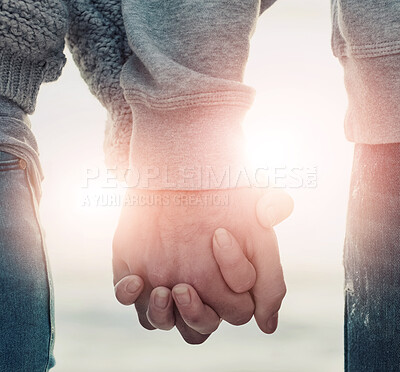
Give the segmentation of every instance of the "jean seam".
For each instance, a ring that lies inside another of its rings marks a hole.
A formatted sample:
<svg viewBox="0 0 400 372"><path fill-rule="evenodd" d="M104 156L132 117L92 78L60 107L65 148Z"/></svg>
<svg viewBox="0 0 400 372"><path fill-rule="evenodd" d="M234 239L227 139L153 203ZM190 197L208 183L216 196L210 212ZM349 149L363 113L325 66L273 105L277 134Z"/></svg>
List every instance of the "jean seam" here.
<svg viewBox="0 0 400 372"><path fill-rule="evenodd" d="M40 233L41 245L43 254L48 285L49 303L48 302L49 310L50 336L48 346L48 353L46 367L44 371L45 372L49 371L49 366L52 352L54 348L55 332L54 322L55 322L53 311L54 307L54 295L53 284L51 274L49 267L49 263L42 226L40 221L38 201L37 200L33 188L26 171L24 171L25 177L28 184L34 211L35 217L36 222Z"/></svg>
<svg viewBox="0 0 400 372"><path fill-rule="evenodd" d="M18 166L18 162L17 164L4 165L0 165L0 172L5 172L15 170L19 170L21 169L19 165Z"/></svg>

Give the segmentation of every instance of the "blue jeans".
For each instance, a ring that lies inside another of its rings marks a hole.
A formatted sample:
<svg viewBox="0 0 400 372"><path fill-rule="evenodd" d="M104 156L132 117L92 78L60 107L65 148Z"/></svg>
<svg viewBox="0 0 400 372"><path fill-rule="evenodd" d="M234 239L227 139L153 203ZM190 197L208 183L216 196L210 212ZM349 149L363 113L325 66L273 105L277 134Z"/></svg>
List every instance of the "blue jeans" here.
<svg viewBox="0 0 400 372"><path fill-rule="evenodd" d="M45 249L43 235L38 216L38 201L28 180L24 162L14 156L4 152L0 152L0 371L19 372L43 372L54 366L53 348L54 338L54 319L52 285Z"/></svg>
<svg viewBox="0 0 400 372"><path fill-rule="evenodd" d="M400 371L400 152L400 144L384 145L356 145L350 197L345 248L346 293L345 326L345 360L347 372ZM0 371L45 371L54 366L53 347L54 340L52 286L42 234L37 213L37 204L22 163L12 155L0 151L0 335Z"/></svg>
<svg viewBox="0 0 400 372"><path fill-rule="evenodd" d="M356 145L350 195L344 258L346 282L345 293L345 364L347 372L400 372L400 143L381 145Z"/></svg>

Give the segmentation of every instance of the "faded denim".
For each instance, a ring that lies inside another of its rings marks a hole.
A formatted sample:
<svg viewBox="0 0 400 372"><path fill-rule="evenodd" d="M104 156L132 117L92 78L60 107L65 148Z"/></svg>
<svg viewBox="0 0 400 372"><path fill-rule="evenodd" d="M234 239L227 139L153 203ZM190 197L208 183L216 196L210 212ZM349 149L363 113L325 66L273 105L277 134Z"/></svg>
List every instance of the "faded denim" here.
<svg viewBox="0 0 400 372"><path fill-rule="evenodd" d="M346 372L400 372L400 143L383 145L356 145L350 194L344 259L346 280L345 295L345 358Z"/></svg>
<svg viewBox="0 0 400 372"><path fill-rule="evenodd" d="M53 349L54 337L54 314L52 292L52 283L45 251L43 235L39 220L37 207L38 202L27 177L26 165L25 161L5 152L0 152L0 307L0 370L14 372L41 372L46 371L54 365Z"/></svg>
<svg viewBox="0 0 400 372"><path fill-rule="evenodd" d="M16 104L0 96L0 336L0 371L21 372L43 372L49 370L55 363L53 354L54 334L54 314L52 281L46 253L44 239L38 213L38 207L40 196L40 183L42 176L38 155L36 141L30 129L30 123L26 114Z"/></svg>

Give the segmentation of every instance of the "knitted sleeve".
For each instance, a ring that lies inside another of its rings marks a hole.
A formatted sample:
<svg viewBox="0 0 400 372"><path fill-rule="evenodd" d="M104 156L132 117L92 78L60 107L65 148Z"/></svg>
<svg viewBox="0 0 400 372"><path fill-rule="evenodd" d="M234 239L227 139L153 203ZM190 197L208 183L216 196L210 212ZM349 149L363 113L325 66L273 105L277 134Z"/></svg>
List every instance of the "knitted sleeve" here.
<svg viewBox="0 0 400 372"><path fill-rule="evenodd" d="M61 0L1 0L0 5L0 95L12 100L28 113L33 113L37 96L41 83L53 81L58 78L65 63L65 57L63 53L64 45L64 39L68 22L68 11L65 3Z"/></svg>
<svg viewBox="0 0 400 372"><path fill-rule="evenodd" d="M104 147L106 158L107 167L122 169L128 166L129 143L132 129L132 116L130 107L125 101L120 83L120 75L122 67L132 52L128 44L122 17L121 0L68 0L68 5L70 16L70 22L67 34L67 44L80 71L83 78L88 85L90 90L108 111L109 115L106 128Z"/></svg>

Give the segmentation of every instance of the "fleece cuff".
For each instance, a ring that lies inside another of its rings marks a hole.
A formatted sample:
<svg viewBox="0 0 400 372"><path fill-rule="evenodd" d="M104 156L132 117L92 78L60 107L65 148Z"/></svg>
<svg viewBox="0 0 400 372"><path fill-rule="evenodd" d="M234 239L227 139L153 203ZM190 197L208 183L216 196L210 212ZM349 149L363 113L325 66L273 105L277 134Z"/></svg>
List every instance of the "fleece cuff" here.
<svg viewBox="0 0 400 372"><path fill-rule="evenodd" d="M130 145L130 165L127 177L128 185L135 188L157 190L189 190L222 189L232 188L247 185L248 178L245 173L248 169L244 149L244 136L241 125L247 108L233 105L199 106L168 110L159 110L138 104L132 107L134 125Z"/></svg>

